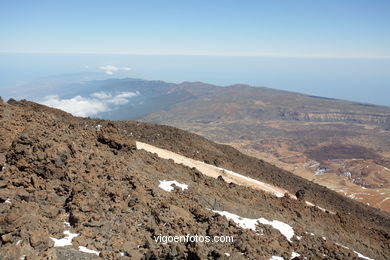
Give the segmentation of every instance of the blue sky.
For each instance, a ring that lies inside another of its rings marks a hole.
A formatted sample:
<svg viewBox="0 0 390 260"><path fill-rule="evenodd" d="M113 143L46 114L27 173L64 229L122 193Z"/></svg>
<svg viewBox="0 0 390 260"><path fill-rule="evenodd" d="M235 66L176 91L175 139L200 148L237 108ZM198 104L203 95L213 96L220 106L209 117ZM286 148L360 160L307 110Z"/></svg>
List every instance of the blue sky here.
<svg viewBox="0 0 390 260"><path fill-rule="evenodd" d="M355 57L390 57L390 0L324 0L320 1L306 0L273 0L241 1L237 0L191 1L114 1L39 1L0 0L0 52L77 53L120 53L143 54L213 55L306 56Z"/></svg>
<svg viewBox="0 0 390 260"><path fill-rule="evenodd" d="M158 1L144 0L133 1L113 0L49 0L0 0L0 96L12 96L8 91L41 77L86 72L102 72L101 67L110 66L132 68L128 71L121 71L128 77L161 80L171 82L200 81L221 85L240 83L294 91L310 94L386 105L390 105L390 0L207 0L162 0ZM114 72L112 77L121 77L119 72Z"/></svg>

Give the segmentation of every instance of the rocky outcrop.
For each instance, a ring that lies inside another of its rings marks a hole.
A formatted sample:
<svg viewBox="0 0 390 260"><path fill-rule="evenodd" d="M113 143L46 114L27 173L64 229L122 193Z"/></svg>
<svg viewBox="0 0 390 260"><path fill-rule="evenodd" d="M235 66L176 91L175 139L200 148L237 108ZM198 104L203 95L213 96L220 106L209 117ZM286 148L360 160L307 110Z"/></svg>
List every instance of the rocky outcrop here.
<svg viewBox="0 0 390 260"><path fill-rule="evenodd" d="M327 113L317 112L308 112L306 113L301 113L297 116L299 120L307 121L328 122L341 122L360 123L380 125L384 126L389 116L388 114L366 114L354 113L332 112Z"/></svg>
<svg viewBox="0 0 390 260"><path fill-rule="evenodd" d="M256 159L242 154L230 147L216 144L200 137L172 127L154 125L136 122L112 122L99 120L75 118L65 113L24 101L0 104L2 125L0 132L5 141L1 153L4 159L0 175L0 254L3 259L103 259L228 259L268 259L272 256L290 258L295 253L309 258L356 259L358 255L354 251L379 259L385 259L390 248L388 215L359 205L328 190ZM199 171L135 148L134 141L143 141L201 161L213 162L219 166L262 180L272 180L276 183L301 194L324 208L332 208L335 214L307 205L303 199L298 201L287 197L279 198L263 192L202 175ZM290 240L272 225L258 223L253 230L246 228L218 213L223 211L230 212L248 219L264 218L270 222L276 220L290 226L295 231ZM234 241L230 243L157 243L155 237L161 235L233 236ZM161 188L160 183L165 180L173 180L188 185L188 189L173 188L170 192ZM72 234L73 238L69 245L62 247L56 246L56 242ZM80 247L88 249L88 253L80 251Z"/></svg>

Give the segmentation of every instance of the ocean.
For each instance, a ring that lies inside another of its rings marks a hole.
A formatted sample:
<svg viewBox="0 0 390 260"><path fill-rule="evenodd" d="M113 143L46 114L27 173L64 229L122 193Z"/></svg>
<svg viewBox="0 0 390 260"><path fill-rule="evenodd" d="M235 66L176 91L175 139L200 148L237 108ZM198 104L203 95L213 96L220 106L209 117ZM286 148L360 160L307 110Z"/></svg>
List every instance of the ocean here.
<svg viewBox="0 0 390 260"><path fill-rule="evenodd" d="M183 56L161 55L81 54L10 54L1 53L0 58L0 95L7 98L10 89L27 84L37 79L55 75L64 76L79 73L95 72L107 78L114 77L127 77L154 80L161 80L169 82L198 81L225 86L240 83L292 91L313 95L357 101L390 106L390 59L372 58L284 57L250 57L216 56ZM131 70L123 71L114 71L110 76L99 68L108 65L123 68L131 68Z"/></svg>

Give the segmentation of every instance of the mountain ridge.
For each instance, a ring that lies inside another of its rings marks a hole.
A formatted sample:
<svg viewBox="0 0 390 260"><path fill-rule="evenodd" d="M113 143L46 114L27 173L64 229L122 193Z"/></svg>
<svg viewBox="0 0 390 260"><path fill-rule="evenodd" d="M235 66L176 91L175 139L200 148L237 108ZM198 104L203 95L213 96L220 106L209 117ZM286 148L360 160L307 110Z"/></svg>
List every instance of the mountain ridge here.
<svg viewBox="0 0 390 260"><path fill-rule="evenodd" d="M136 119L141 121L172 125L204 136L211 140L233 146L243 152L269 162L298 175L326 186L345 196L353 198L361 202L390 212L390 176L387 169L390 169L390 108L382 106L315 96L263 87L254 87L243 84L236 84L224 87L198 82L167 83L162 81L149 81L138 79L125 78L90 82L70 87L76 91L59 97L53 102L54 106L59 103L59 107L64 108L83 106L90 102L93 108L97 104L101 107L105 107L105 111L92 116L114 120ZM115 97L127 94L131 97L124 99ZM89 111L95 114L96 108ZM333 154L338 156L330 156L323 153ZM106 99L99 96L112 97ZM85 89L80 92L78 88Z"/></svg>
<svg viewBox="0 0 390 260"><path fill-rule="evenodd" d="M390 246L389 235L389 214L353 201L258 159L243 154L229 146L213 143L202 137L172 127L129 121L117 122L73 117L67 113L30 102L11 100L7 103L0 103L2 127L0 131L3 142L0 148L2 164L1 175L0 205L1 209L0 226L2 243L0 249L5 259L12 259L23 254L32 257L45 256L62 259L65 254L81 259L88 259L95 256L77 251L75 246L83 246L99 252L99 256L108 259L129 258L135 259L157 259L163 257L184 259L227 258L225 252L237 258L268 259L274 254L288 259L293 252L310 257L353 259L357 257L356 251L371 257L386 259ZM156 155L135 148L132 140L140 141L175 152L200 161L235 171L250 177L287 187L305 199L296 201L288 197L279 198L265 193L204 176L196 170L160 158ZM233 234L237 241L231 244L156 244L152 238L160 233L169 234L176 233ZM254 219L261 217L283 221L291 225L298 236L290 242L268 225L259 224L256 231L264 234L260 236L253 231L243 229L221 215L230 212L243 217ZM63 248L54 247L49 237L61 238L61 233L66 230L78 234L72 246ZM157 187L160 181L173 179L188 184L189 190L176 189L172 194ZM335 211L335 215L305 204L305 200L329 210ZM69 222L70 227L62 226L63 221ZM206 209L211 207L215 212Z"/></svg>

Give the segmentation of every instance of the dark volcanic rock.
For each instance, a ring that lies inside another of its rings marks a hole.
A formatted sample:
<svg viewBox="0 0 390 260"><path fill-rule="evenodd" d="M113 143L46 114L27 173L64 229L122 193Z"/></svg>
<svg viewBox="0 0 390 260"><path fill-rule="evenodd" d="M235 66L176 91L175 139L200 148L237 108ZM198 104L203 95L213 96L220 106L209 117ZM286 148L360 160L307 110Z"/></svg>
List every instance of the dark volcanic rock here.
<svg viewBox="0 0 390 260"><path fill-rule="evenodd" d="M0 103L1 121L0 131L2 168L0 174L0 259L19 259L23 256L29 259L227 259L230 254L230 259L268 259L274 255L289 259L293 251L311 259L321 259L326 255L328 259L354 259L358 256L351 249L376 259L387 259L390 247L388 214L369 210L363 207L356 211L354 204L332 192L256 159L242 155L237 150L210 142L205 139L171 127L153 125L136 122L110 122L99 120L75 118L64 112L25 101ZM268 194L238 185L225 183L221 177L217 180L201 175L198 171L158 157L154 154L135 149L136 140L159 146L201 161L207 161L265 181L272 175L275 182L286 186L289 180L292 191L302 186L311 201L321 202L321 206L334 210L337 214L330 214L288 197L278 198ZM248 218L261 218L283 221L293 227L296 235L289 241L277 230L268 225L259 224L255 231L242 228L210 209L227 211ZM160 235L232 236L234 241L226 243L157 243L154 238ZM158 187L161 180L174 180L189 185L185 191L177 187L170 193ZM64 238L64 231L78 234L68 247L55 247L52 238ZM99 255L80 252L78 246L98 251ZM341 211L336 204L345 204ZM352 249L343 248L335 243L347 246ZM311 198L321 196L317 201Z"/></svg>

